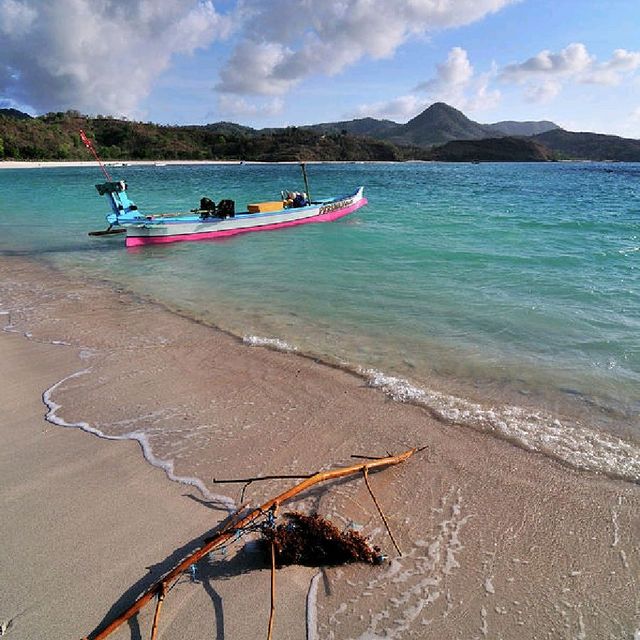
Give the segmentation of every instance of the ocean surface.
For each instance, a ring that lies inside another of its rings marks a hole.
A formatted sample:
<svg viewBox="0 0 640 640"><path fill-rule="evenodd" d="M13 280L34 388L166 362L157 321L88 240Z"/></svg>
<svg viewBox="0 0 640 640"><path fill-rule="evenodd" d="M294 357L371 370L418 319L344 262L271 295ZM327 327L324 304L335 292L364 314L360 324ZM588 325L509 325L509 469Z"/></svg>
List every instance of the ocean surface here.
<svg viewBox="0 0 640 640"><path fill-rule="evenodd" d="M561 163L539 164L354 163L308 165L311 196L324 197L345 193L362 184L370 204L338 222L239 235L229 239L127 249L122 236L91 238L86 231L103 228L108 206L92 186L103 178L96 167L0 170L0 255L16 255L53 265L62 271L106 280L244 338L246 342L300 351L351 368L398 400L422 404L442 419L487 431L572 464L640 482L640 163ZM274 199L282 189L303 190L300 168L295 165L128 166L109 168L115 179L127 179L130 197L146 213L196 208L201 196L235 199L237 210L249 202Z"/></svg>

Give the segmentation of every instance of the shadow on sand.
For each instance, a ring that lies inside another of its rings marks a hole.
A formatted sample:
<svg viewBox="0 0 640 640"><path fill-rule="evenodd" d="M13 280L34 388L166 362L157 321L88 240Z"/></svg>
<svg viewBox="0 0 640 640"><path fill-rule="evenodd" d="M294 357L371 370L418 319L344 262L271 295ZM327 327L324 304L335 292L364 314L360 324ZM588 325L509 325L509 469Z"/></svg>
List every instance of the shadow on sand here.
<svg viewBox="0 0 640 640"><path fill-rule="evenodd" d="M223 601L212 584L217 580L227 579L254 571L268 569L270 565L266 557L258 553L238 553L227 559L218 555L213 563L207 555L195 564L195 572L186 571L176 584L188 581L201 584L212 602L215 616L215 640L225 639ZM237 517L236 513L228 516L213 528L176 549L167 557L159 563L149 566L146 574L124 592L120 598L111 606L97 626L85 637L92 640L115 619L130 607L136 599L150 588L188 556L204 545L208 540L226 526L228 522ZM316 511L327 487L313 487L305 492L305 498L312 500L311 511ZM130 640L144 640L137 613L127 621L130 631ZM194 494L184 494L184 497L195 501L207 508L227 512L217 503L207 501ZM348 482L348 477L332 482L333 487Z"/></svg>

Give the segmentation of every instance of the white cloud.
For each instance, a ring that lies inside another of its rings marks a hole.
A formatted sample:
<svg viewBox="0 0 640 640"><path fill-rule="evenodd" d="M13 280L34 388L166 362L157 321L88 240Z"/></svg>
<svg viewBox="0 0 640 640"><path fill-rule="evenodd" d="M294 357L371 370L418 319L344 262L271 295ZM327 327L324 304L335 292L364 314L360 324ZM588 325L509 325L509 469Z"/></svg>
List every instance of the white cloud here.
<svg viewBox="0 0 640 640"><path fill-rule="evenodd" d="M495 69L483 74L476 75L474 69L469 60L466 50L455 46L449 53L447 59L444 63L437 65L435 78L418 85L414 90L425 92L429 98L429 102L441 101L463 110L478 111L495 106L500 99L500 92L495 89L490 89L490 83L495 75Z"/></svg>
<svg viewBox="0 0 640 640"><path fill-rule="evenodd" d="M537 102L548 102L557 96L566 84L571 83L606 85L612 86L620 84L624 79L631 76L640 66L640 53L621 49L615 50L611 58L600 64L595 57L589 53L585 45L581 43L572 43L558 53L545 50L522 63L510 64L503 68L499 75L499 79L506 83L513 83L525 85L525 98Z"/></svg>
<svg viewBox="0 0 640 640"><path fill-rule="evenodd" d="M535 84L528 87L525 91L525 96L528 101L532 102L545 104L551 102L560 92L562 88L561 83L551 80L546 80L539 84Z"/></svg>
<svg viewBox="0 0 640 640"><path fill-rule="evenodd" d="M459 108L473 112L489 110L497 106L501 100L502 96L500 90L490 88L490 84L495 78L495 71L491 71L480 75L472 82L472 92L467 97L463 104Z"/></svg>
<svg viewBox="0 0 640 640"><path fill-rule="evenodd" d="M225 92L246 95L281 95L287 92L296 82L278 77L275 71L286 59L290 51L278 43L260 43L255 45L237 48L234 52L227 66L222 70L220 78Z"/></svg>
<svg viewBox="0 0 640 640"><path fill-rule="evenodd" d="M490 86L496 74L495 67L486 73L476 74L465 49L455 46L449 53L445 62L437 65L435 77L416 86L413 93L398 97L391 100L360 106L357 112L358 116L368 116L403 121L410 119L434 102L444 102L464 111L475 112L492 108L500 101L501 93Z"/></svg>
<svg viewBox="0 0 640 640"><path fill-rule="evenodd" d="M395 121L405 121L411 119L428 106L431 102L430 100L418 97L409 93L408 95L398 97L388 101L383 101L375 103L361 105L354 115L358 117L372 117L382 119L389 119Z"/></svg>
<svg viewBox="0 0 640 640"><path fill-rule="evenodd" d="M379 59L392 55L398 47L412 37L423 35L437 30L469 24L517 0L398 0L391 2L387 0L276 0L267 3L262 0L244 0L241 7L246 20L245 35L223 71L217 88L221 91L243 94L282 94L306 77L318 74L332 75L365 57ZM273 55L266 62L262 59L265 49Z"/></svg>
<svg viewBox="0 0 640 640"><path fill-rule="evenodd" d="M585 76L582 81L588 83L608 85L612 86L620 84L625 76L632 73L640 67L640 52L631 52L624 49L616 49L609 61L594 66L590 73Z"/></svg>
<svg viewBox="0 0 640 640"><path fill-rule="evenodd" d="M20 38L28 31L36 17L38 13L33 8L24 3L17 0L2 0L0 3L0 33L9 38Z"/></svg>
<svg viewBox="0 0 640 640"><path fill-rule="evenodd" d="M572 43L559 53L555 54L547 50L543 51L522 63L507 65L500 74L501 79L507 81L524 82L532 77L559 76L566 76L575 75L588 69L593 63L593 59L589 54L584 44L578 43Z"/></svg>
<svg viewBox="0 0 640 640"><path fill-rule="evenodd" d="M275 98L266 100L249 101L242 97L225 94L221 94L217 101L217 115L228 118L255 117L269 117L278 115L282 113L284 109L284 101L280 98Z"/></svg>
<svg viewBox="0 0 640 640"><path fill-rule="evenodd" d="M610 68L622 72L636 70L640 65L640 52L631 52L624 49L618 49L614 51L613 58L604 65Z"/></svg>
<svg viewBox="0 0 640 640"><path fill-rule="evenodd" d="M88 112L135 116L140 101L147 95L153 82L169 64L174 53L192 53L197 47L206 46L229 29L229 20L216 12L211 0L165 0L161 2L141 0L0 0L0 29L8 34L0 48L0 95L40 111L73 108Z"/></svg>
<svg viewBox="0 0 640 640"><path fill-rule="evenodd" d="M440 93L453 92L461 90L467 85L473 76L474 71L469 61L467 53L465 50L459 47L454 47L449 53L446 62L437 65L437 77L421 84L415 89L419 91L423 90L429 93Z"/></svg>

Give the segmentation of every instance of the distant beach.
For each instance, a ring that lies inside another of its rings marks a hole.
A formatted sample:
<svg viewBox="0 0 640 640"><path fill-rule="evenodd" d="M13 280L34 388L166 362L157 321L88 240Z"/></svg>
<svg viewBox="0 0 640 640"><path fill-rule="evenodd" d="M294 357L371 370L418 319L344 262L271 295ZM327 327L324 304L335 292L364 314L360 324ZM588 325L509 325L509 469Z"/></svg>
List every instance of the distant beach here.
<svg viewBox="0 0 640 640"><path fill-rule="evenodd" d="M102 164L108 168L119 168L131 166L148 166L152 167L175 166L182 166L251 165L291 165L298 166L301 161L270 161L240 160L128 160L124 161L106 161ZM0 160L0 169L20 169L49 168L98 167L97 161L24 161ZM369 160L359 161L323 160L308 160L304 164L334 164L338 165L345 164L386 164L388 161ZM406 163L428 163L432 161L413 160Z"/></svg>
<svg viewBox="0 0 640 640"><path fill-rule="evenodd" d="M240 164L244 161L238 161L226 160L222 161L204 160L168 160L156 161L134 160L128 161L105 161L104 165L109 168L113 168L127 166L148 166L181 165L229 165ZM45 168L76 167L97 167L97 161L17 161L5 160L0 162L0 169L22 169Z"/></svg>

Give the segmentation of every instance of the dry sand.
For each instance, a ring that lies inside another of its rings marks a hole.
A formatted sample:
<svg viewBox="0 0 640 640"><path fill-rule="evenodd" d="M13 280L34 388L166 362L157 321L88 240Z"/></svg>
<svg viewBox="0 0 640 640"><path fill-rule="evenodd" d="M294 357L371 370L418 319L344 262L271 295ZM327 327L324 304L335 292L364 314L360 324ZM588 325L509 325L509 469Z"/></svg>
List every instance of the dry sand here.
<svg viewBox="0 0 640 640"><path fill-rule="evenodd" d="M237 160L129 160L125 161L104 161L103 164L108 168L126 166L147 166L180 165L226 165L249 164L300 164L296 161L274 162L245 161ZM0 162L0 170L5 169L34 169L68 167L96 167L96 161L24 161L4 160ZM314 164L319 163L316 161L309 161L308 164Z"/></svg>
<svg viewBox="0 0 640 640"><path fill-rule="evenodd" d="M290 568L279 571L275 638L470 638L632 638L640 633L640 491L637 485L573 470L484 434L437 421L420 408L394 402L356 376L297 355L246 346L240 340L102 284L75 281L20 260L4 258L0 263L0 306L8 332L0 336L1 396L3 403L0 502L4 552L1 562L0 622L13 620L7 638L76 638L94 629L117 601L131 597L148 577L169 566L226 514L215 501L204 500L195 489L171 481L144 461L137 443L111 442L45 422L41 393L73 373L83 371L52 390L57 416L72 424L81 421L114 437L143 430L156 457L172 461L175 475L200 477L209 490L238 500L240 487L213 484L212 478L309 471L352 462L351 454L383 455L417 445L428 448L403 465L372 476L371 483L404 553L397 557L361 478L312 491L293 506L308 511L317 510L343 527L354 523L391 557L383 567L352 566L329 569ZM166 600L160 638L266 638L270 577L256 553L235 550L199 565L195 583L186 577ZM285 489L288 481L251 484L246 495L254 504ZM115 638L140 638L137 623L124 627ZM145 611L139 622L144 638L153 611Z"/></svg>
<svg viewBox="0 0 640 640"><path fill-rule="evenodd" d="M96 167L96 161L20 161L6 160L0 162L0 169L19 169L42 168L75 167ZM175 160L153 161L149 160L147 161L105 161L103 164L108 167L130 166L177 165L201 165L224 164L239 164L241 161L227 160L216 161L214 160Z"/></svg>

